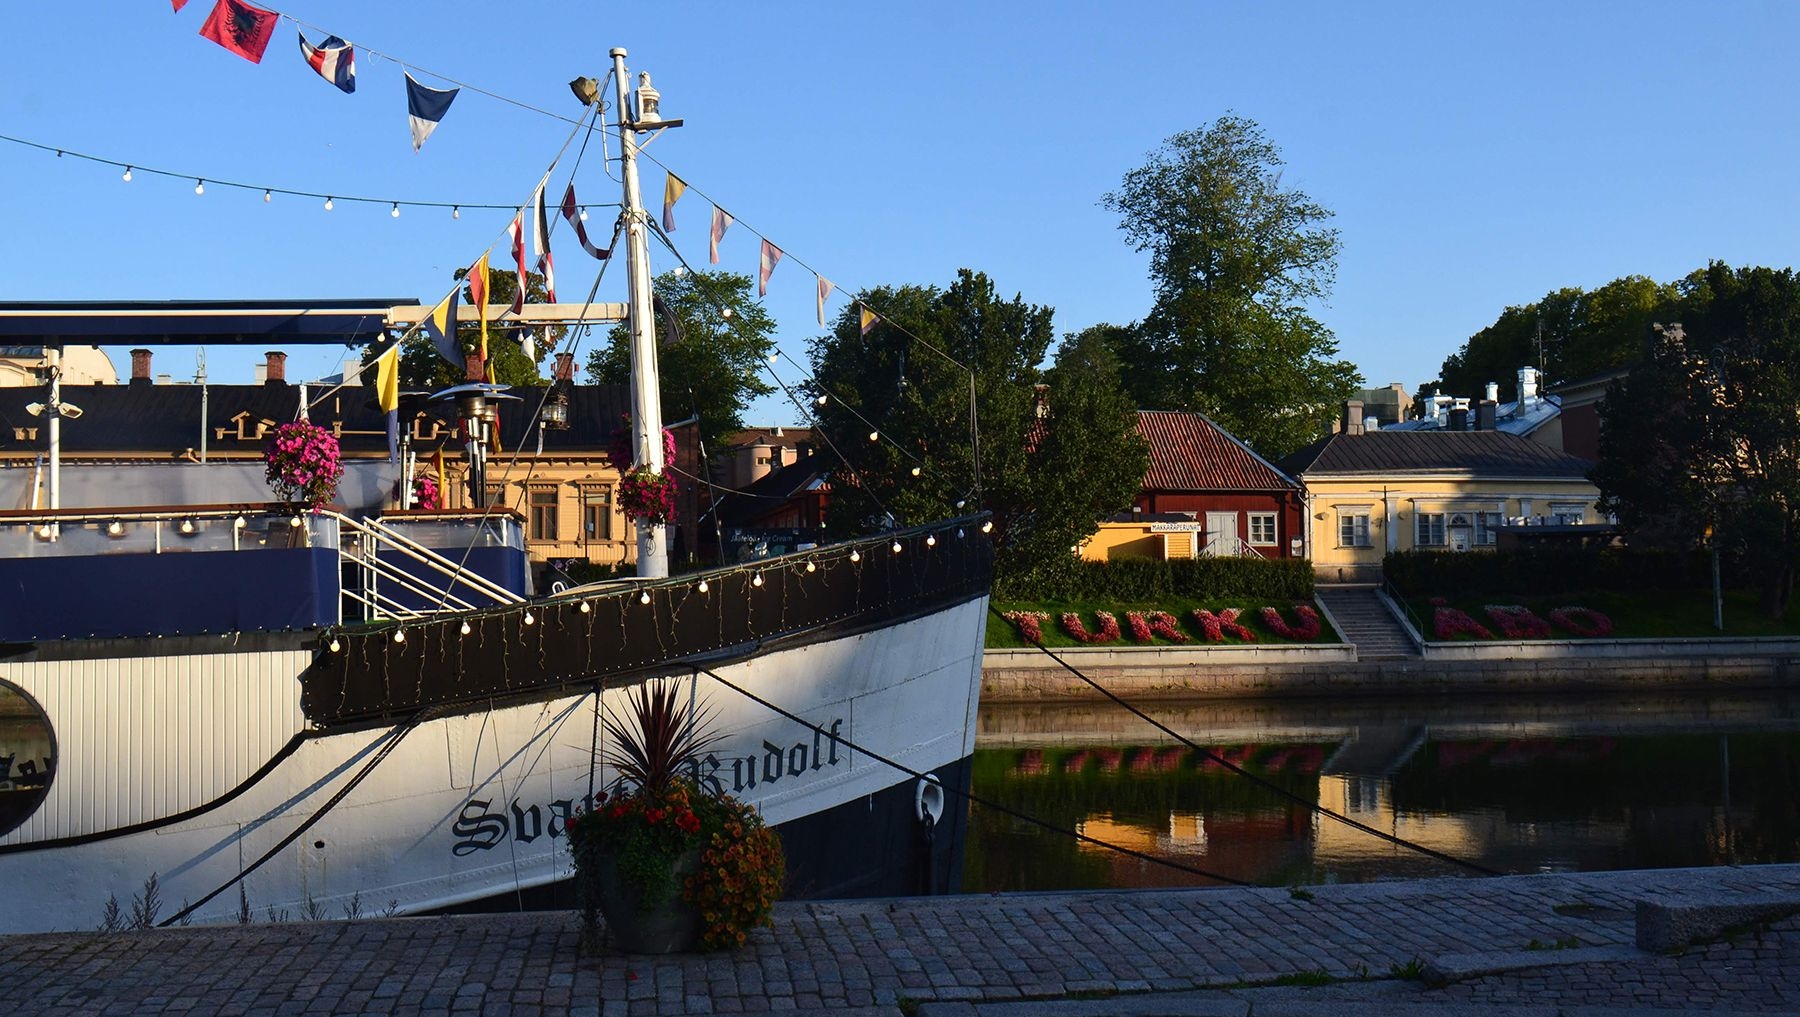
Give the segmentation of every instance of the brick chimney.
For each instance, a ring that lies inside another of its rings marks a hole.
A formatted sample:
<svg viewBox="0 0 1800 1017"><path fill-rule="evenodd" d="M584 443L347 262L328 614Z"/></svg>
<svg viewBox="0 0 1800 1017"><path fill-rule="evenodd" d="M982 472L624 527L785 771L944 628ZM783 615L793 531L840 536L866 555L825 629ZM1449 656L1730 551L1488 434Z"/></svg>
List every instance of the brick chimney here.
<svg viewBox="0 0 1800 1017"><path fill-rule="evenodd" d="M130 378L130 385L152 385L152 375L151 371L152 351L148 349L132 349L130 353L132 360L132 370Z"/></svg>
<svg viewBox="0 0 1800 1017"><path fill-rule="evenodd" d="M572 383L574 370L574 352L560 352L556 354L552 381L568 381Z"/></svg>
<svg viewBox="0 0 1800 1017"><path fill-rule="evenodd" d="M264 381L265 385L286 385L285 374L285 362L287 355L280 351L269 351L265 353L266 359L266 371Z"/></svg>
<svg viewBox="0 0 1800 1017"><path fill-rule="evenodd" d="M1360 435L1364 433L1363 415L1364 403L1359 400L1350 400L1344 403L1341 432L1346 435Z"/></svg>

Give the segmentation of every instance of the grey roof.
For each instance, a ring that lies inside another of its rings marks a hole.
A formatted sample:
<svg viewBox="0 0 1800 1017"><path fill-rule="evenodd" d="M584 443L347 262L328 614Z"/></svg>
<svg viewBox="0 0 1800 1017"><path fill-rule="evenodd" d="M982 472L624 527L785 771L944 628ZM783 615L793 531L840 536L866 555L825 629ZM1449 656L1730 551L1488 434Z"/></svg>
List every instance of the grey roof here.
<svg viewBox="0 0 1800 1017"><path fill-rule="evenodd" d="M1531 405L1522 409L1517 401L1499 403L1496 408L1496 430L1522 436L1528 435L1560 414L1560 401L1553 396L1536 398ZM1444 430L1433 418L1421 418L1393 423L1384 423L1380 430L1413 431ZM1469 409L1470 419L1472 423L1476 412L1473 403Z"/></svg>
<svg viewBox="0 0 1800 1017"><path fill-rule="evenodd" d="M1384 430L1357 435L1333 434L1279 461L1276 465L1289 475L1348 474L1392 475L1397 474L1448 473L1501 477L1533 476L1567 479L1584 479L1593 464L1545 444L1500 431L1459 432L1451 431L1400 431Z"/></svg>

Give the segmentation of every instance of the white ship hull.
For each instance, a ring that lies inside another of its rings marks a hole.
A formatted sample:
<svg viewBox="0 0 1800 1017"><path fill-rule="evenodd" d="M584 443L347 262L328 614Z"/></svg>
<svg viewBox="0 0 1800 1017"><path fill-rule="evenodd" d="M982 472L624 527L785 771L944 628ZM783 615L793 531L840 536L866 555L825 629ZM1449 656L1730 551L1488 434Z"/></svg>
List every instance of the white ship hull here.
<svg viewBox="0 0 1800 1017"><path fill-rule="evenodd" d="M518 892L566 878L571 870L562 824L612 778L595 768L595 695L571 684L431 710L413 724L372 717L321 725L301 676L325 654L308 650L246 650L230 653L0 661L0 676L37 702L54 733L55 775L45 801L24 823L0 839L0 876L8 906L0 911L0 933L94 927L110 896L127 908L154 873L167 917L191 903L195 923L255 920L424 911ZM981 594L914 610L904 617L812 632L711 665L669 664L659 669L712 714L721 737L700 776L755 804L777 828L858 803L841 815L860 817L878 800L911 802L916 770L962 780L973 746L986 596ZM799 895L827 895L856 886L844 873L799 872ZM912 845L896 844L891 857L835 858L836 865L874 869L911 857ZM641 675L604 677L604 704L615 709ZM796 723L728 686L748 692L803 718ZM522 671L530 653L515 647Z"/></svg>

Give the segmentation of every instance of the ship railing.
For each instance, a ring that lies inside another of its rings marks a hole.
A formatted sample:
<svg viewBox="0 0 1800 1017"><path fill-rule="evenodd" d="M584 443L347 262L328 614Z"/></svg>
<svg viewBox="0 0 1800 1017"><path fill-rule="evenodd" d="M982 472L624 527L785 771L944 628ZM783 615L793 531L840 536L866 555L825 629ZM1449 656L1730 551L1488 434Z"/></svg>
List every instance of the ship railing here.
<svg viewBox="0 0 1800 1017"><path fill-rule="evenodd" d="M422 617L429 614L475 610L495 604L522 603L524 598L453 560L373 519L356 520L336 513L326 513L336 517L344 535L345 559L355 567L358 583L344 588L344 598L362 606L367 620ZM457 593L459 589L491 603L478 604ZM406 569L392 556L417 565L423 572ZM409 603L396 595L407 594L418 603Z"/></svg>
<svg viewBox="0 0 1800 1017"><path fill-rule="evenodd" d="M289 509L262 504L0 511L0 558L55 558L100 555L161 554L337 546L338 524L326 514L296 513Z"/></svg>

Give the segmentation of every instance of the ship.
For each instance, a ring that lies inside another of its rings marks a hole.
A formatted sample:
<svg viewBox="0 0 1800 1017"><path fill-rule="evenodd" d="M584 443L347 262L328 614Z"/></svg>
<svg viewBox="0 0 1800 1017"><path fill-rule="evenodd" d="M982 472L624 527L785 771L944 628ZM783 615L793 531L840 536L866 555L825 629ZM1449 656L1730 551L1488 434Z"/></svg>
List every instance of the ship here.
<svg viewBox="0 0 1800 1017"><path fill-rule="evenodd" d="M404 333L430 309L411 300L16 303L0 305L0 345L43 352L45 379L11 438L48 450L29 466L1 470L0 571L0 869L0 932L93 928L122 911L144 924L235 922L571 905L566 825L609 786L602 718L645 682L673 682L718 736L693 774L704 786L748 800L783 837L792 899L949 892L958 888L993 549L985 516L944 519L671 575L663 526L639 525L636 578L579 586L534 575L518 515L480 503L482 451L500 436L495 406L507 399L514 428L529 427L549 404L567 412L569 394L473 383L442 395L467 439L473 507L439 511L406 510L408 457L349 462L334 502L317 508L269 500L259 464L184 461L77 467L60 459L62 422L83 414L88 426L146 396L141 386L63 386L58 369L62 350L101 345L359 345ZM621 122L630 304L528 307L522 314L567 325L614 319L629 323L637 362L629 405L639 462L662 466L645 236L630 139L647 125ZM289 419L316 404L303 386L266 385L239 395L268 405L208 422L208 387L179 386L200 403L201 434ZM630 110L621 50L613 51L620 111Z"/></svg>

